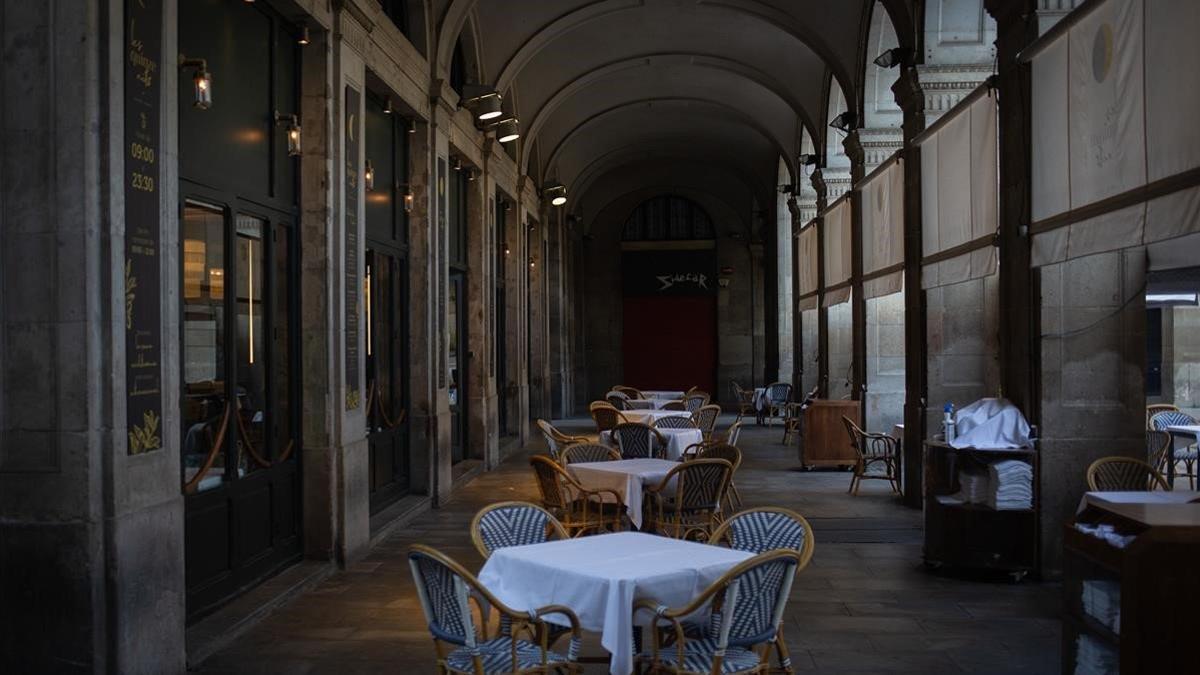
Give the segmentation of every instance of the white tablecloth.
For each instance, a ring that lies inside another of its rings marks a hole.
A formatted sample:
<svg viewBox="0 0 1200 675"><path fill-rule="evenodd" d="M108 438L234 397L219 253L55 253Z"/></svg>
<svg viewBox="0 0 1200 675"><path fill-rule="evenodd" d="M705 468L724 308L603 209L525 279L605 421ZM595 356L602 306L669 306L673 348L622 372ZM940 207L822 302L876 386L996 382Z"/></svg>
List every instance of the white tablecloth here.
<svg viewBox="0 0 1200 675"><path fill-rule="evenodd" d="M668 442L665 454L666 460L678 460L689 446L703 442L703 433L698 429L682 429L662 428L657 430L662 433ZM599 434L599 441L603 444L613 447L619 446L613 441L611 431L604 431Z"/></svg>
<svg viewBox="0 0 1200 675"><path fill-rule="evenodd" d="M638 422L651 425L657 420L666 417L678 416L681 417L689 417L692 415L686 411L640 410L625 410L621 413L629 422Z"/></svg>
<svg viewBox="0 0 1200 675"><path fill-rule="evenodd" d="M648 399L675 400L681 400L684 398L685 392L681 391L641 391L643 396Z"/></svg>
<svg viewBox="0 0 1200 675"><path fill-rule="evenodd" d="M654 459L631 459L615 461L569 464L566 470L581 484L588 489L611 489L618 493L621 497L632 525L639 530L642 525L642 496L644 488L658 485L672 468L679 466L677 461Z"/></svg>
<svg viewBox="0 0 1200 675"><path fill-rule="evenodd" d="M651 599L675 608L684 605L738 563L750 557L748 552L634 532L624 532L497 549L489 558L478 575L481 582L504 603L517 610L526 611L550 604L565 604L576 613L584 630L601 633L601 645L612 655L610 674L627 675L633 671L632 607L635 600ZM639 614L639 624L647 624L651 616L648 611Z"/></svg>

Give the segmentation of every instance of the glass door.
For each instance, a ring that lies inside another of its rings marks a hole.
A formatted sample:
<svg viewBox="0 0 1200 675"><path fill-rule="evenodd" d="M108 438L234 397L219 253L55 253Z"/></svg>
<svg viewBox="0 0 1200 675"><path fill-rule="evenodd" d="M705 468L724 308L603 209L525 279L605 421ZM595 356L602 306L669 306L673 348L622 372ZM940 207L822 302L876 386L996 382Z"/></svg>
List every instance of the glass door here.
<svg viewBox="0 0 1200 675"><path fill-rule="evenodd" d="M365 302L368 387L367 419L370 460L370 508L373 515L408 493L410 486L410 468L407 433L406 386L406 353L404 348L406 293L403 282L406 277L403 259L377 250L368 250L366 256Z"/></svg>
<svg viewBox="0 0 1200 675"><path fill-rule="evenodd" d="M299 485L296 447L295 390L293 379L296 267L291 225L265 214L244 213L217 203L187 201L182 216L182 484L187 504L186 568L189 616L195 618L246 586L299 557Z"/></svg>

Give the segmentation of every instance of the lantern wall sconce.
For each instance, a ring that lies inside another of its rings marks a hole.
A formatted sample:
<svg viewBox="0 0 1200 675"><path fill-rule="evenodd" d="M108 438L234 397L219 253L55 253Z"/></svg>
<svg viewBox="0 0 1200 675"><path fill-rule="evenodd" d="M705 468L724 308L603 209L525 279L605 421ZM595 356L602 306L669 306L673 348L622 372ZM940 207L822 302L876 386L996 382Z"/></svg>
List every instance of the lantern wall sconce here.
<svg viewBox="0 0 1200 675"><path fill-rule="evenodd" d="M404 211L407 213L411 213L414 209L415 197L410 185L397 183L397 188L405 190L402 198Z"/></svg>
<svg viewBox="0 0 1200 675"><path fill-rule="evenodd" d="M212 77L207 68L207 63L205 59L189 59L180 53L179 60L179 70L195 70L193 77L193 107L202 110L210 109L212 102Z"/></svg>
<svg viewBox="0 0 1200 675"><path fill-rule="evenodd" d="M364 187L366 191L373 191L375 186L375 173L370 159L366 159L363 173Z"/></svg>
<svg viewBox="0 0 1200 675"><path fill-rule="evenodd" d="M301 128L296 115L285 115L275 111L275 120L276 124L286 124L286 131L288 155L293 157L301 155Z"/></svg>

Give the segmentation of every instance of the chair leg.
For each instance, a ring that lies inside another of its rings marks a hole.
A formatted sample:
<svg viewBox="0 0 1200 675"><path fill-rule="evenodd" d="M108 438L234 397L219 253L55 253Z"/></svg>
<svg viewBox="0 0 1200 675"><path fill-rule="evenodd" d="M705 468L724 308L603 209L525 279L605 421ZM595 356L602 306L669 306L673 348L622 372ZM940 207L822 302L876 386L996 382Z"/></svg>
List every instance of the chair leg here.
<svg viewBox="0 0 1200 675"><path fill-rule="evenodd" d="M792 666L788 649L784 640L781 626L777 634L774 644L778 663L774 672L783 673L790 675L794 673Z"/></svg>

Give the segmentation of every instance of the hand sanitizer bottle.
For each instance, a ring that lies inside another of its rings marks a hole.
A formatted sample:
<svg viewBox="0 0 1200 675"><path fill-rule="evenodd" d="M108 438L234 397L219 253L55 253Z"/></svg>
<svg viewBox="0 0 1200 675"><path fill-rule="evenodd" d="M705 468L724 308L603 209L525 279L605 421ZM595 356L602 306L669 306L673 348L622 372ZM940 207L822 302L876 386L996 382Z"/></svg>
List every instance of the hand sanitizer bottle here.
<svg viewBox="0 0 1200 675"><path fill-rule="evenodd" d="M956 434L955 410L953 403L946 403L944 408L943 423L943 427L944 431L943 435L946 443L950 443L955 440Z"/></svg>

